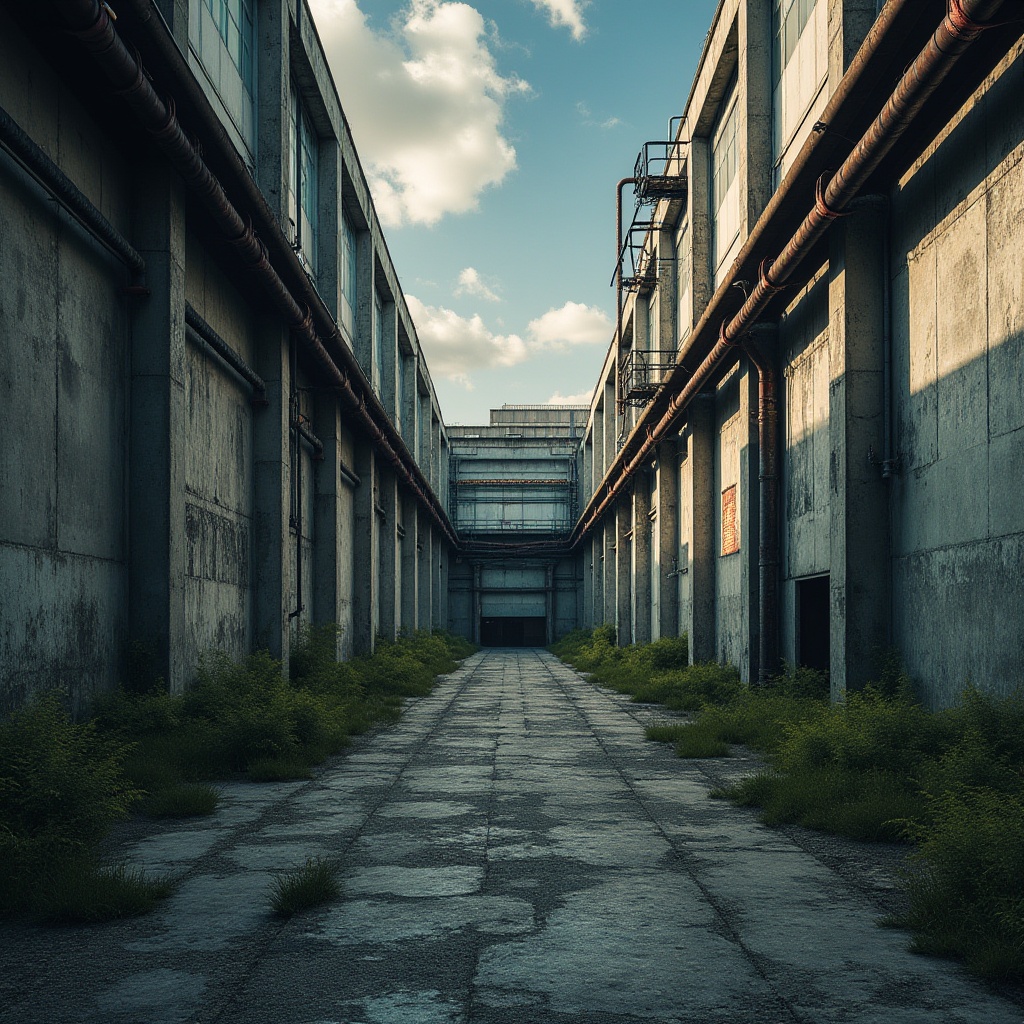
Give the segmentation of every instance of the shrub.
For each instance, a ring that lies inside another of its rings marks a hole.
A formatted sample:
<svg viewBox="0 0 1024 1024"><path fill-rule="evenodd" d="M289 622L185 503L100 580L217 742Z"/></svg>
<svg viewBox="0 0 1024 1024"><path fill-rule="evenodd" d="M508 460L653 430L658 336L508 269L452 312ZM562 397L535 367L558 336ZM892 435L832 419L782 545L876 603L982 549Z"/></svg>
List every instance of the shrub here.
<svg viewBox="0 0 1024 1024"><path fill-rule="evenodd" d="M180 818L211 815L219 804L220 795L217 789L207 784L206 783L175 783L156 789L141 801L139 808L143 814L155 818Z"/></svg>

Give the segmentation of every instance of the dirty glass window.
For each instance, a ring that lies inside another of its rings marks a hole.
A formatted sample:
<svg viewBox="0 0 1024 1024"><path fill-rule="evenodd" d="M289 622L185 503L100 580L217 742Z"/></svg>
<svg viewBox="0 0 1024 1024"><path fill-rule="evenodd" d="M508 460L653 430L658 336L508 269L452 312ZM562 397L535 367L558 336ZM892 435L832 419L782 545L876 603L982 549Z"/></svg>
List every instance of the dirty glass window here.
<svg viewBox="0 0 1024 1024"><path fill-rule="evenodd" d="M211 16L229 55L239 73L248 92L253 94L253 13L251 0L204 0L205 5Z"/></svg>
<svg viewBox="0 0 1024 1024"><path fill-rule="evenodd" d="M382 392L383 370L385 354L384 335L384 306L383 301L379 293L374 291L373 349L372 385L379 397Z"/></svg>
<svg viewBox="0 0 1024 1024"><path fill-rule="evenodd" d="M711 190L713 231L712 236L714 265L716 269L722 264L740 229L740 199L738 182L739 156L739 133L735 81L735 77L722 106L722 114L712 140L711 155L712 186Z"/></svg>
<svg viewBox="0 0 1024 1024"><path fill-rule="evenodd" d="M819 94L827 76L827 4L822 0L773 0L773 56L772 63L773 145L775 161L778 165ZM776 166L776 186L782 171Z"/></svg>
<svg viewBox="0 0 1024 1024"><path fill-rule="evenodd" d="M354 329L354 315L356 303L357 241L355 231L347 215L342 216L340 274L341 280L341 320L351 339Z"/></svg>
<svg viewBox="0 0 1024 1024"><path fill-rule="evenodd" d="M289 178L289 216L293 233L293 245L311 273L316 274L318 239L318 162L319 140L312 122L299 94L298 89L293 82L290 109Z"/></svg>
<svg viewBox="0 0 1024 1024"><path fill-rule="evenodd" d="M691 278L690 239L688 223L684 221L678 230L676 242L676 291L678 311L678 342L681 344L689 334L692 323L690 308Z"/></svg>

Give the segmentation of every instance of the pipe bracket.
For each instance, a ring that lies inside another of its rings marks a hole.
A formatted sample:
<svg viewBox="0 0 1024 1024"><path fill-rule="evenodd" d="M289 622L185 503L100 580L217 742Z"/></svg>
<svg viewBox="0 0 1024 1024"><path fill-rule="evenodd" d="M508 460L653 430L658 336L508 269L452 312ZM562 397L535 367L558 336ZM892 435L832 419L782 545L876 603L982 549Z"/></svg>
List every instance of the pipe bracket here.
<svg viewBox="0 0 1024 1024"><path fill-rule="evenodd" d="M825 190L827 185L827 181L831 179L831 174L825 171L817 180L815 186L815 208L818 214L826 219L833 220L848 214L844 211L835 210L828 206L825 197Z"/></svg>

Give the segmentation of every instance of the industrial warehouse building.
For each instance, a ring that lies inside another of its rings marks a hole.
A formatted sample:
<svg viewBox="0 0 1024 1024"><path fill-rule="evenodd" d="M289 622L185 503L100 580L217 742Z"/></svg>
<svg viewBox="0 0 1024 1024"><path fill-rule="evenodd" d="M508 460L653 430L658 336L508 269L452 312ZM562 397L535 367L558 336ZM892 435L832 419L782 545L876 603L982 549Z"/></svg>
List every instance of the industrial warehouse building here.
<svg viewBox="0 0 1024 1024"><path fill-rule="evenodd" d="M301 0L121 0L115 21L97 0L55 0L0 13L0 582L0 706L14 706L34 689L67 684L78 707L142 660L176 690L188 685L202 650L286 652L301 624L338 622L342 657L410 628L448 627L485 644L543 644L575 627L614 623L621 644L688 632L694 659L731 661L751 683L767 678L785 660L829 669L836 695L873 675L878 651L894 646L932 704L950 702L966 680L1006 691L1021 680L1024 603L1024 115L1024 10L1017 0L721 0L689 97L595 217L611 219L618 198L617 322L590 407L503 407L480 427L446 427L308 9Z"/></svg>

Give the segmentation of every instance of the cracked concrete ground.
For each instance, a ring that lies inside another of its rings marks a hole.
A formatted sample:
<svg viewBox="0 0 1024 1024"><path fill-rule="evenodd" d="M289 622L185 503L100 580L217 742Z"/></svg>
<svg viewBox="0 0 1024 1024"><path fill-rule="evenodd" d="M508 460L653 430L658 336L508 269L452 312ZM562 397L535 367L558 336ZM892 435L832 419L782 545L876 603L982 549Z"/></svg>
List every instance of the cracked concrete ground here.
<svg viewBox="0 0 1024 1024"><path fill-rule="evenodd" d="M668 747L644 742L643 725L653 714L593 686L544 651L491 650L472 656L430 696L411 703L401 724L362 743L309 783L225 785L221 809L211 818L154 829L124 851L129 862L184 875L177 893L150 917L86 928L5 927L0 932L0 1020L20 1023L87 1022L166 1024L567 1024L846 1022L850 1024L1021 1024L1024 1010L968 979L956 965L909 954L906 934L877 927L890 884L781 831L764 828L750 813L710 799L708 765L676 760ZM318 854L341 857L344 898L283 924L269 914L267 891L274 873ZM751 768L741 761L714 764L715 779Z"/></svg>

